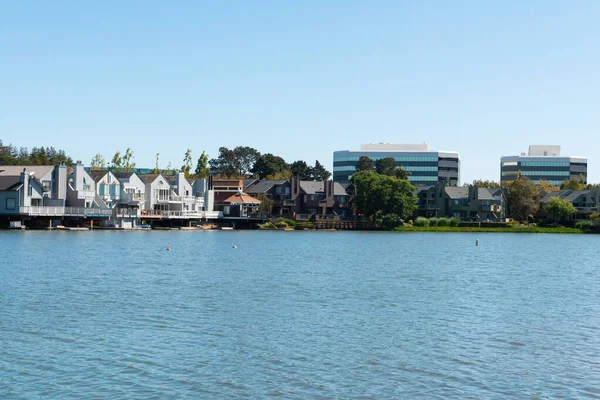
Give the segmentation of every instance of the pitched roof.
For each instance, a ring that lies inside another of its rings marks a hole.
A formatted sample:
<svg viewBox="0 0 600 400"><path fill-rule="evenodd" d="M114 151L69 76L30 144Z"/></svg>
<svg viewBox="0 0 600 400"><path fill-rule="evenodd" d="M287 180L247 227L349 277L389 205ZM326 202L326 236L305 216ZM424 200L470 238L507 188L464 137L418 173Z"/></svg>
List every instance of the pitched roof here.
<svg viewBox="0 0 600 400"><path fill-rule="evenodd" d="M573 191L566 196L565 199L571 202L572 202L578 199L579 197L587 195L592 191L590 190L584 190L578 191L580 190L576 191Z"/></svg>
<svg viewBox="0 0 600 400"><path fill-rule="evenodd" d="M113 172L113 175L118 179L130 178L131 176L135 174L135 172Z"/></svg>
<svg viewBox="0 0 600 400"><path fill-rule="evenodd" d="M445 188L445 192L447 196L451 199L457 199L468 198L469 194L469 192L468 187L456 187L448 186L446 187Z"/></svg>
<svg viewBox="0 0 600 400"><path fill-rule="evenodd" d="M562 198L568 195L572 191L570 190L559 190L557 191L551 192L545 195L541 200L542 203L547 203L550 199L554 197L558 197Z"/></svg>
<svg viewBox="0 0 600 400"><path fill-rule="evenodd" d="M107 170L89 170L88 173L96 182L100 181L103 177L107 175L110 172Z"/></svg>
<svg viewBox="0 0 600 400"><path fill-rule="evenodd" d="M139 176L142 181L147 184L147 183L151 183L155 181L159 176L162 176L159 174L140 174Z"/></svg>
<svg viewBox="0 0 600 400"><path fill-rule="evenodd" d="M257 204L261 203L261 201L242 192L237 192L237 193L231 196L223 201L225 203L230 203L234 204L236 203L253 204Z"/></svg>
<svg viewBox="0 0 600 400"><path fill-rule="evenodd" d="M302 191L306 194L315 194L324 192L324 182L320 181L300 181L300 187ZM334 182L334 191L333 195L348 195L345 187L338 182Z"/></svg>
<svg viewBox="0 0 600 400"><path fill-rule="evenodd" d="M14 176L8 175L10 176L0 176L0 190L2 191L15 190L21 185L20 176Z"/></svg>
<svg viewBox="0 0 600 400"><path fill-rule="evenodd" d="M243 187L246 188L251 185L259 181L259 179L255 178L248 178L243 180Z"/></svg>
<svg viewBox="0 0 600 400"><path fill-rule="evenodd" d="M288 181L286 180L261 180L263 181L258 181L245 188L247 193L265 193L270 190L274 185L281 185Z"/></svg>
<svg viewBox="0 0 600 400"><path fill-rule="evenodd" d="M20 176L20 175L24 168L29 173L33 172L35 178L40 179L46 175L54 169L54 166L50 165L38 165L36 166L0 166L0 175L15 176Z"/></svg>
<svg viewBox="0 0 600 400"><path fill-rule="evenodd" d="M480 200L495 200L494 198L495 192L496 194L496 189L482 188L477 188L477 193L479 201Z"/></svg>

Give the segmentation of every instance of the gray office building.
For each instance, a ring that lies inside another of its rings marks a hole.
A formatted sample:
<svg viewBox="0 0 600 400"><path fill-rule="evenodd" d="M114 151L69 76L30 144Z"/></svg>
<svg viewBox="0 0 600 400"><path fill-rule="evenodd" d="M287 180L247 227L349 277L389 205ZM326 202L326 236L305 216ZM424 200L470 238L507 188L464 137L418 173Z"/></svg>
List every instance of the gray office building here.
<svg viewBox="0 0 600 400"><path fill-rule="evenodd" d="M532 180L537 183L541 181L545 181L552 185L559 185L564 181L574 178L580 179L581 175L587 184L587 157L561 156L561 148L557 145L531 145L527 154L523 153L519 156L505 156L501 158L501 183L506 183L515 180L519 174Z"/></svg>
<svg viewBox="0 0 600 400"><path fill-rule="evenodd" d="M361 156L366 156L375 161L384 158L394 158L397 164L409 173L409 181L414 185L429 185L438 182L451 186L458 186L460 179L460 162L458 153L453 151L431 151L428 144L381 144L367 144L361 145L361 149L356 151L350 150L335 151L333 155L333 180L341 183L349 181L356 169L358 161Z"/></svg>

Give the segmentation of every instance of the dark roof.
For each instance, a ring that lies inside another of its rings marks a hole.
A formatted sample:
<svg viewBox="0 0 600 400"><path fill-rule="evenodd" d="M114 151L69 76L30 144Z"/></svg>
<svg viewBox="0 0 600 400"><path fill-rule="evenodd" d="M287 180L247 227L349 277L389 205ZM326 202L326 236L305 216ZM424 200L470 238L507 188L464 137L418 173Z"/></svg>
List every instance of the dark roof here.
<svg viewBox="0 0 600 400"><path fill-rule="evenodd" d="M5 191L12 190L16 190L21 184L20 176L0 176L0 190Z"/></svg>
<svg viewBox="0 0 600 400"><path fill-rule="evenodd" d="M304 192L306 194L311 194L324 193L324 183L321 181L300 181L300 187ZM334 181L334 195L348 195L346 188L339 183Z"/></svg>
<svg viewBox="0 0 600 400"><path fill-rule="evenodd" d="M243 180L243 187L246 188L251 185L259 181L259 179L255 178L248 178Z"/></svg>
<svg viewBox="0 0 600 400"><path fill-rule="evenodd" d="M587 195L592 191L590 190L582 190L580 191L573 191L570 193L565 197L568 201L572 202L578 199L579 197Z"/></svg>
<svg viewBox="0 0 600 400"><path fill-rule="evenodd" d="M457 199L468 198L469 194L469 192L468 187L456 187L448 186L446 187L445 188L445 192L447 196L451 199Z"/></svg>
<svg viewBox="0 0 600 400"><path fill-rule="evenodd" d="M177 182L177 175L166 175L162 177L171 184L176 184Z"/></svg>
<svg viewBox="0 0 600 400"><path fill-rule="evenodd" d="M162 176L159 174L140 174L139 176L142 181L147 184L147 183L151 183L155 181L159 176Z"/></svg>
<svg viewBox="0 0 600 400"><path fill-rule="evenodd" d="M110 172L107 170L89 170L88 173L95 181L96 182L100 181L103 177L107 175Z"/></svg>
<svg viewBox="0 0 600 400"><path fill-rule="evenodd" d="M270 190L273 186L277 185L281 185L287 182L287 180L265 180L261 181L257 181L246 188L246 193L265 193Z"/></svg>
<svg viewBox="0 0 600 400"><path fill-rule="evenodd" d="M559 191L554 191L549 193L542 197L541 202L543 203L547 203L551 198L556 197L563 198L569 195L572 191L570 190L557 190Z"/></svg>
<svg viewBox="0 0 600 400"><path fill-rule="evenodd" d="M129 178L136 173L134 172L113 172L113 175L118 179Z"/></svg>

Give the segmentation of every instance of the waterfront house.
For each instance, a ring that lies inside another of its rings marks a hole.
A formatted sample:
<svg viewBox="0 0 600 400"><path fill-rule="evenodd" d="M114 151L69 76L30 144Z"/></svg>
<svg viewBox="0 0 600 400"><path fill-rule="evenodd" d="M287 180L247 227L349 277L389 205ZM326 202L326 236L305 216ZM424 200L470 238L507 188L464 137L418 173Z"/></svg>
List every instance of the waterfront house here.
<svg viewBox="0 0 600 400"><path fill-rule="evenodd" d="M132 228L140 225L141 212L144 208L145 200L145 185L136 172L113 172L112 174L117 178L120 184L120 197L115 209L116 225L122 228Z"/></svg>
<svg viewBox="0 0 600 400"><path fill-rule="evenodd" d="M338 182L329 181L325 182L313 181L302 181L297 177L290 178L290 197L289 204L292 218L297 220L328 221L338 221L342 219L347 219L353 217L353 187L350 183L344 185Z"/></svg>
<svg viewBox="0 0 600 400"><path fill-rule="evenodd" d="M552 192L545 195L541 198L540 208L536 216L536 217L544 219L554 219L546 213L544 209L552 197L558 197L569 201L575 208L577 212L571 216L558 218L561 221L586 220L592 213L596 213L600 211L600 190L596 189L591 190L561 190Z"/></svg>
<svg viewBox="0 0 600 400"><path fill-rule="evenodd" d="M34 176L33 172L29 172L24 167L19 175L0 175L0 215L18 216L22 214L28 215L31 207L41 207L43 203L44 189L42 183Z"/></svg>
<svg viewBox="0 0 600 400"><path fill-rule="evenodd" d="M268 199L273 201L273 207L270 214L277 216L290 217L292 213L293 203L291 201L291 184L289 180L254 180L250 185L246 187L245 192L258 199Z"/></svg>
<svg viewBox="0 0 600 400"><path fill-rule="evenodd" d="M248 218L257 217L258 207L261 201L241 191L234 194L223 201L223 214L225 218Z"/></svg>
<svg viewBox="0 0 600 400"><path fill-rule="evenodd" d="M470 185L462 187L445 187L446 209L445 216L454 217L468 221L483 221L500 222L505 221L506 215L506 196L504 192L501 188L480 188Z"/></svg>

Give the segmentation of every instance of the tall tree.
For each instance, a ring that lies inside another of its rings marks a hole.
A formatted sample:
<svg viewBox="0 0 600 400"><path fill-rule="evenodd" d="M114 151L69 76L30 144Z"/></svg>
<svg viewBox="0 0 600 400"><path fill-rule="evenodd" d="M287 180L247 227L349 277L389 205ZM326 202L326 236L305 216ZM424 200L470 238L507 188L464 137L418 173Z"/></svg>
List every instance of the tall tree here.
<svg viewBox="0 0 600 400"><path fill-rule="evenodd" d="M185 177L189 177L192 166L192 150L188 148L186 151L183 161L184 163L182 167L181 166L181 171L185 173Z"/></svg>
<svg viewBox="0 0 600 400"><path fill-rule="evenodd" d="M278 156L274 156L274 155L270 153L266 153L261 156L254 164L254 165L250 171L253 174L257 175L260 179L264 179L268 176L273 176L286 170L288 170L288 166L284 159Z"/></svg>
<svg viewBox="0 0 600 400"><path fill-rule="evenodd" d="M513 218L520 221L525 221L528 217L536 214L539 209L540 197L533 182L525 177L521 177L507 185L507 198L509 206L509 211L512 217Z"/></svg>
<svg viewBox="0 0 600 400"><path fill-rule="evenodd" d="M473 186L480 188L500 188L501 186L499 183L492 180L474 180L473 182Z"/></svg>
<svg viewBox="0 0 600 400"><path fill-rule="evenodd" d="M315 162L314 168L313 166L311 174L312 176L312 180L317 181L327 181L331 177L331 173L317 160Z"/></svg>
<svg viewBox="0 0 600 400"><path fill-rule="evenodd" d="M579 179L575 178L571 178L570 180L566 180L561 183L560 188L562 190L584 190L586 186L585 183L583 176L579 176L581 177Z"/></svg>
<svg viewBox="0 0 600 400"><path fill-rule="evenodd" d="M92 159L90 164L91 168L92 169L96 170L101 169L105 169L106 167L106 163L104 157L99 153L97 153Z"/></svg>
<svg viewBox="0 0 600 400"><path fill-rule="evenodd" d="M260 158L261 154L255 149L250 147L244 146L238 146L233 150L237 163L237 172L239 176L247 176L249 172L253 167L256 161Z"/></svg>
<svg viewBox="0 0 600 400"><path fill-rule="evenodd" d="M155 158L155 168L150 171L154 174L158 174L160 173L159 164L159 158L160 154L158 153L156 153Z"/></svg>
<svg viewBox="0 0 600 400"><path fill-rule="evenodd" d="M569 200L558 197L552 197L545 206L544 209L547 213L555 218L562 217L566 217L576 213L577 210Z"/></svg>
<svg viewBox="0 0 600 400"><path fill-rule="evenodd" d="M239 177L238 172L237 158L234 151L229 149L225 147L220 147L218 157L209 161L210 169L216 171L217 174L223 177Z"/></svg>
<svg viewBox="0 0 600 400"><path fill-rule="evenodd" d="M123 168L127 171L131 171L131 169L135 168L136 164L132 161L134 154L132 150L128 147L122 160L123 162Z"/></svg>
<svg viewBox="0 0 600 400"><path fill-rule="evenodd" d="M394 214L403 219L410 217L417 208L417 197L414 193L415 187L410 184L408 180L377 173L373 171L359 171L352 175L351 181L356 190L355 201L358 213L371 220L376 218Z"/></svg>
<svg viewBox="0 0 600 400"><path fill-rule="evenodd" d="M374 168L374 163L372 159L366 156L361 156L358 161L357 163L356 170L359 171L372 171Z"/></svg>
<svg viewBox="0 0 600 400"><path fill-rule="evenodd" d="M403 167L400 164L396 169L394 174L396 178L407 180L410 174L410 172L405 171Z"/></svg>
<svg viewBox="0 0 600 400"><path fill-rule="evenodd" d="M383 175L395 176L395 172L397 165L396 161L391 157L382 158L377 160L375 164L376 172Z"/></svg>
<svg viewBox="0 0 600 400"><path fill-rule="evenodd" d="M290 171L292 176L298 176L300 180L310 180L312 177L312 169L306 162L302 160L294 161L290 166Z"/></svg>
<svg viewBox="0 0 600 400"><path fill-rule="evenodd" d="M113 157L111 162L112 164L112 168L118 171L122 168L123 164L123 159L121 155L120 151L117 151Z"/></svg>
<svg viewBox="0 0 600 400"><path fill-rule="evenodd" d="M205 178L207 177L210 170L208 167L208 155L207 155L204 150L198 159L197 164L195 171L195 173L196 177L201 178Z"/></svg>

